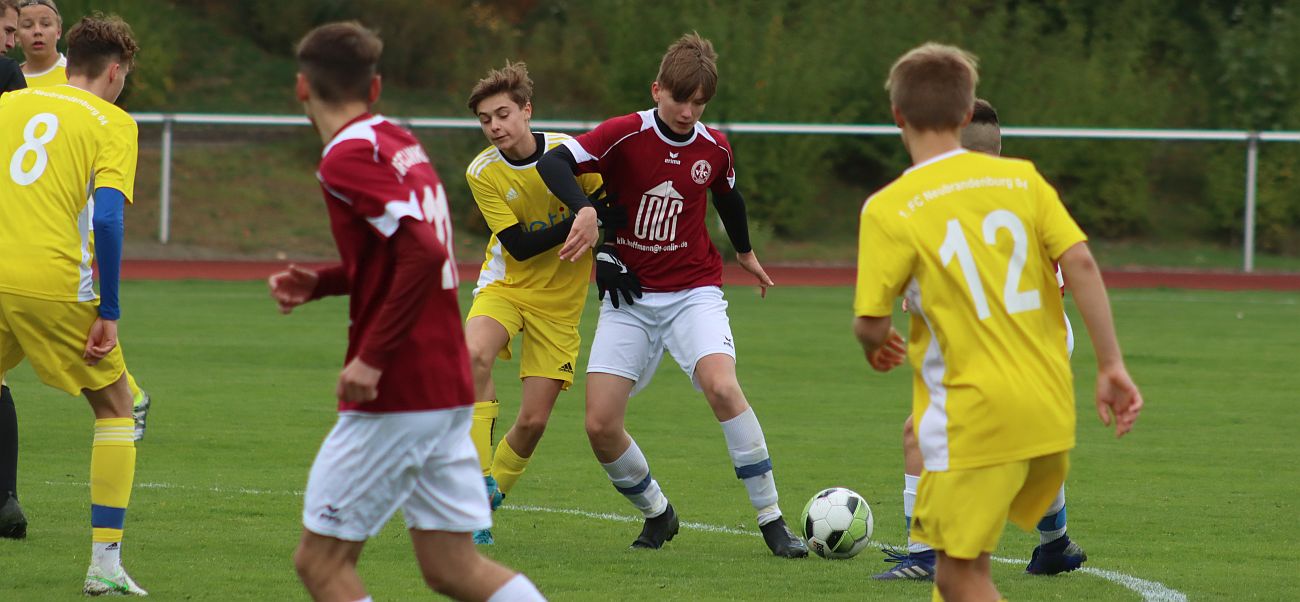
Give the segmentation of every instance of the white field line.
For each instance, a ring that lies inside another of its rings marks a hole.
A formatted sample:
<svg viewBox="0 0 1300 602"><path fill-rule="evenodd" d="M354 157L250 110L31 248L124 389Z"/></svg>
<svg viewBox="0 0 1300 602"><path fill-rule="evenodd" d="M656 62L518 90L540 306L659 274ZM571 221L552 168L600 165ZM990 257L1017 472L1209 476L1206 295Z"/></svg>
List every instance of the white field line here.
<svg viewBox="0 0 1300 602"><path fill-rule="evenodd" d="M1187 602L1187 596L1183 593L1156 582L1114 571L1083 566L1077 571L1104 579L1137 593L1147 602ZM133 484L135 488L199 491L223 494L303 496L303 490L277 490L235 487L207 487L189 486L164 483L142 482ZM502 508L519 511L561 514L605 521L639 524L644 518L627 515L586 511L578 509L545 507L541 506L506 504ZM681 522L683 528L712 533L760 537L760 532L730 527L692 522ZM995 556L993 560L1004 564L1025 565L1028 560ZM45 485L88 487L86 482L54 481L45 481Z"/></svg>

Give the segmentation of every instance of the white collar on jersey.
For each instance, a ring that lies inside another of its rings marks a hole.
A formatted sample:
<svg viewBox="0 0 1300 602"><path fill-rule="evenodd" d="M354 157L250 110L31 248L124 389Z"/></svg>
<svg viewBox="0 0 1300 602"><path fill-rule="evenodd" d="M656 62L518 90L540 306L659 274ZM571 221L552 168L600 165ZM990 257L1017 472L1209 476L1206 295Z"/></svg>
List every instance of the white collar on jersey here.
<svg viewBox="0 0 1300 602"><path fill-rule="evenodd" d="M904 174L909 173L915 170L944 160L968 152L965 148L959 148L954 150L943 153L920 163L912 166L905 170Z"/></svg>
<svg viewBox="0 0 1300 602"><path fill-rule="evenodd" d="M31 78L40 77L48 74L61 67L66 69L67 61L66 56L60 53L59 58L51 67L42 72L29 74L24 73L25 78Z"/></svg>

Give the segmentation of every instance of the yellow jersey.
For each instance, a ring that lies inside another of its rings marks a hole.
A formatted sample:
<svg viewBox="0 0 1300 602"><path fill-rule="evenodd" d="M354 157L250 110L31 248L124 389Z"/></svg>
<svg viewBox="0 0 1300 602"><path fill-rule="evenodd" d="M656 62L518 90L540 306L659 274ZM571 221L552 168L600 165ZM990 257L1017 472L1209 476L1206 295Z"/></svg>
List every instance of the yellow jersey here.
<svg viewBox="0 0 1300 602"><path fill-rule="evenodd" d="M956 150L917 165L868 199L860 215L858 270L854 304L855 316L890 316L895 296L906 295L911 316L907 354L914 369L913 423L928 471L964 469L1017 461L1067 450L1075 445L1075 412L1073 386L1067 352L1063 308L1054 273L1054 262L1070 247L1087 239L1051 187L1030 162Z"/></svg>
<svg viewBox="0 0 1300 602"><path fill-rule="evenodd" d="M93 210L91 196L95 188L115 188L132 201L137 159L137 125L125 111L89 92L70 85L30 88L0 95L0 193L0 292L58 301L88 301L96 298L92 283L93 244L91 237Z"/></svg>
<svg viewBox="0 0 1300 602"><path fill-rule="evenodd" d="M24 77L28 87L41 87L58 85L67 83L66 68L67 63L65 55L60 54L58 59L54 65L43 72L29 75L24 72Z"/></svg>
<svg viewBox="0 0 1300 602"><path fill-rule="evenodd" d="M586 298L593 261L590 253L575 262L563 261L558 255L558 248L546 251L523 261L516 260L503 248L496 234L516 224L531 232L553 227L569 217L570 211L544 184L536 169L536 161L521 164L509 160L493 145L481 152L467 168L466 177L475 200L492 233L474 294L487 290L507 296L511 300L569 324L578 324ZM590 194L600 187L602 180L598 174L586 174L577 178L585 193ZM555 133L540 133L546 150L556 147L572 137Z"/></svg>

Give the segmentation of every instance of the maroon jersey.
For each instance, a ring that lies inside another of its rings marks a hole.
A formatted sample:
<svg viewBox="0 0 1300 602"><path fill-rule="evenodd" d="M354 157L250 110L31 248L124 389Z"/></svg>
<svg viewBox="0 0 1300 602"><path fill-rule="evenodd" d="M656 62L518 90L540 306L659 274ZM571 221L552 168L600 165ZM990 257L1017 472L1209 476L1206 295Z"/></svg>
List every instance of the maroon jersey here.
<svg viewBox="0 0 1300 602"><path fill-rule="evenodd" d="M656 126L654 109L608 119L591 131L564 143L576 160L580 173L598 172L603 176L608 191L627 212L629 223L616 232L616 244L621 258L637 276L644 290L666 292L722 284L722 260L710 238L706 225L706 191L711 188L715 194L729 193L736 183L730 145L721 132L697 122L691 136L684 142L676 142L664 136Z"/></svg>
<svg viewBox="0 0 1300 602"><path fill-rule="evenodd" d="M318 172L334 238L343 263L339 269L322 271L322 285L350 291L348 347L345 363L360 355L365 362L383 370L376 400L363 403L339 403L339 411L380 412L422 411L472 405L473 391L457 296L457 277L451 239L452 231L444 189L419 141L409 132L379 116L363 115L344 126L324 148ZM401 228L432 229L434 237L420 231L415 234L428 241L441 272L418 298L405 300L412 319L400 332L387 331L380 325L393 323L382 314L404 300L390 296L399 260L390 239ZM332 276L344 281L334 286L324 282Z"/></svg>

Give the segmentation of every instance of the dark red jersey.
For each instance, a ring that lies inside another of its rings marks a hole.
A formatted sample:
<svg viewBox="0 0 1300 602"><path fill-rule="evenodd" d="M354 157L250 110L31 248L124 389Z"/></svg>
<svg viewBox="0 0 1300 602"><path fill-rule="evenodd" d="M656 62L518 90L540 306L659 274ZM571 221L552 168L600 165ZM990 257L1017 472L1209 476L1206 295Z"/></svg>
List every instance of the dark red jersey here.
<svg viewBox="0 0 1300 602"><path fill-rule="evenodd" d="M344 126L324 148L318 173L342 265L333 270L322 270L322 286L350 292L347 362L358 356L365 362L383 370L376 400L364 403L339 403L339 411L382 412L422 411L472 405L473 391L457 296L457 277L452 248L452 229L443 185L415 136L380 116L363 115ZM394 237L403 228L412 228L402 240L420 240L425 244L414 246L430 260L437 277L426 278L418 289L397 290L411 280L398 271L406 264ZM341 280L336 285L327 284L326 279Z"/></svg>
<svg viewBox="0 0 1300 602"><path fill-rule="evenodd" d="M721 284L722 260L710 238L706 225L707 189L721 195L730 192L735 185L734 163L730 146L722 132L699 123L684 143L672 140L661 132L655 122L655 111L651 109L607 120L591 131L564 143L576 160L580 173L598 172L602 175L608 190L627 211L628 224L617 231L615 241L621 258L637 276L644 290L664 292Z"/></svg>

